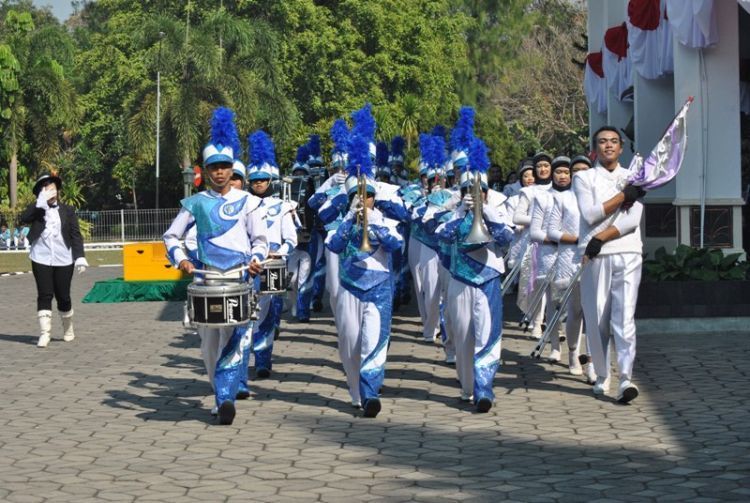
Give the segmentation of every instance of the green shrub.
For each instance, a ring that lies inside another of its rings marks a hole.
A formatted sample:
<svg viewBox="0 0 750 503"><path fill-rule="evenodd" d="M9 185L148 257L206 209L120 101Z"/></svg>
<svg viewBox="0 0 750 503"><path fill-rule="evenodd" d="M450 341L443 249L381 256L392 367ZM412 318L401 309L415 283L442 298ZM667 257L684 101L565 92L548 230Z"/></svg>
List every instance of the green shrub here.
<svg viewBox="0 0 750 503"><path fill-rule="evenodd" d="M750 265L747 261L740 262L741 253L730 254L725 256L720 249L699 249L680 244L672 255L668 254L664 247L657 249L653 260L646 260L643 264L644 280L656 282L661 281L677 281L694 280L705 281L728 280L742 280L747 278Z"/></svg>

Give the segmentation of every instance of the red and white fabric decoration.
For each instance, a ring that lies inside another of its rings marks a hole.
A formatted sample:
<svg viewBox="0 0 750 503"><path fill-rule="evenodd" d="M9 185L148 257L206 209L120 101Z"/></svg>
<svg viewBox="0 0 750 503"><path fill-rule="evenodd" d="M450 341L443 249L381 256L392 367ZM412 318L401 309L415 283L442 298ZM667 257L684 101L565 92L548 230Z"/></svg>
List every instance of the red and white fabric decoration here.
<svg viewBox="0 0 750 503"><path fill-rule="evenodd" d="M610 28L605 32L603 54L604 73L607 83L608 88L614 92L618 99L622 99L622 93L632 85L631 62L628 56L628 30L625 22L620 25Z"/></svg>
<svg viewBox="0 0 750 503"><path fill-rule="evenodd" d="M719 40L718 28L714 8L714 0L667 0L667 11L670 24L678 41L685 46L693 48L701 48L715 45Z"/></svg>
<svg viewBox="0 0 750 503"><path fill-rule="evenodd" d="M607 87L603 68L602 55L602 51L599 52L589 53L586 58L584 77L584 91L591 110L600 113L606 113L607 109Z"/></svg>
<svg viewBox="0 0 750 503"><path fill-rule="evenodd" d="M628 51L628 56L634 69L643 77L649 79L654 79L673 72L672 30L666 17L666 0L630 0L628 4L628 14L627 29L629 46Z"/></svg>

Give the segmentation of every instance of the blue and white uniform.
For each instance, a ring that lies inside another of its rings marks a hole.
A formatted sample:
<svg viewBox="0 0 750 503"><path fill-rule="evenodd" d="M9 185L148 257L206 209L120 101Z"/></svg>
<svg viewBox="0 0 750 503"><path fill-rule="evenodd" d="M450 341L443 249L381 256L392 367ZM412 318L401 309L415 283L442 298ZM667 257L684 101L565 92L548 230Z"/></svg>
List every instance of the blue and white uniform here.
<svg viewBox="0 0 750 503"><path fill-rule="evenodd" d="M205 267L219 271L225 271L247 264L253 259L262 261L268 253L267 235L262 220L262 212L257 211L261 200L247 192L231 188L224 196L209 189L181 201L182 208L163 237L171 263L176 266L190 258L179 243L193 225L196 229L197 258ZM234 328L198 328L201 339L201 350L209 380L214 390L217 407L227 401L234 402L240 384L243 362L243 346L250 345L246 326Z"/></svg>
<svg viewBox="0 0 750 503"><path fill-rule="evenodd" d="M328 239L326 245L333 252L339 255L339 267L340 289L337 296L336 323L339 336L339 351L347 378L348 387L353 403L377 398L383 382L392 313L393 285L391 274L391 253L402 246L402 238L396 230L397 221L385 218L377 208L368 210L368 231L372 252L361 252L362 227L355 223L355 212L349 212L335 231Z"/></svg>
<svg viewBox="0 0 750 503"><path fill-rule="evenodd" d="M489 243L478 245L465 244L474 220L473 211L464 204L458 207L450 221L440 225L437 229L438 237L452 245L451 275L446 302L446 311L451 313L446 322L455 341L456 367L464 398L473 397L476 404L482 399L494 400L492 384L500 363L502 328L502 303L501 278L504 268L501 249L509 244L512 238L512 232L506 224L496 204L483 204L484 222L492 238ZM497 199L492 190L488 190L487 200Z"/></svg>

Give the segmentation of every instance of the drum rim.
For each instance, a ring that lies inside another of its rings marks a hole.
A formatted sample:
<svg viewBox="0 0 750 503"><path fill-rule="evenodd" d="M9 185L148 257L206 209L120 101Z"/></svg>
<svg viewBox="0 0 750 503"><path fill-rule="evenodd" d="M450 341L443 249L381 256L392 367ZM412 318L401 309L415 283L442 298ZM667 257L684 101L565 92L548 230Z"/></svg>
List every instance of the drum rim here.
<svg viewBox="0 0 750 503"><path fill-rule="evenodd" d="M195 282L189 284L187 288L188 295L189 294L205 297L227 295L244 295L248 294L253 290L249 283L243 282L214 284L210 285Z"/></svg>

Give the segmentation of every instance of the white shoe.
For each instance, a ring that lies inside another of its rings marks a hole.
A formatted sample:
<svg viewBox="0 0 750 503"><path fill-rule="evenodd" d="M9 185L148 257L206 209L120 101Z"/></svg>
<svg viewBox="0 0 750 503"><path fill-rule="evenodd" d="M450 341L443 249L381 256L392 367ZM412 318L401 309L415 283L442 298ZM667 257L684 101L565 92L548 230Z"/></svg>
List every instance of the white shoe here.
<svg viewBox="0 0 750 503"><path fill-rule="evenodd" d="M543 334L541 327L536 326L532 328L531 336L536 339L539 340Z"/></svg>
<svg viewBox="0 0 750 503"><path fill-rule="evenodd" d="M357 408L357 409L361 408L361 400L356 400L352 399L351 403L352 407Z"/></svg>
<svg viewBox="0 0 750 503"><path fill-rule="evenodd" d="M610 381L609 377L606 378L598 377L595 384L594 383L593 392L596 395L605 395L609 390L610 385Z"/></svg>
<svg viewBox="0 0 750 503"><path fill-rule="evenodd" d="M473 400L473 396L471 393L463 392L462 390L460 397L461 401L466 402L470 402Z"/></svg>
<svg viewBox="0 0 750 503"><path fill-rule="evenodd" d="M560 350L552 350L550 353L548 360L551 362L555 363L559 362L561 358L561 354Z"/></svg>
<svg viewBox="0 0 750 503"><path fill-rule="evenodd" d="M569 373L572 375L578 376L583 374L583 370L581 365L578 359L578 355L577 351L569 352Z"/></svg>
<svg viewBox="0 0 750 503"><path fill-rule="evenodd" d="M623 379L620 383L617 397L617 401L624 404L627 404L638 396L639 392L638 388L628 379Z"/></svg>
<svg viewBox="0 0 750 503"><path fill-rule="evenodd" d="M61 312L60 314L63 326L63 340L66 342L70 342L74 340L75 336L73 328L73 309L67 312Z"/></svg>
<svg viewBox="0 0 750 503"><path fill-rule="evenodd" d="M52 314L50 310L42 310L38 312L38 318L40 329L40 336L37 343L37 347L46 348L50 341L51 337L51 318Z"/></svg>
<svg viewBox="0 0 750 503"><path fill-rule="evenodd" d="M217 416L218 414L218 407L216 406L214 406L211 410L210 412L212 416Z"/></svg>
<svg viewBox="0 0 750 503"><path fill-rule="evenodd" d="M456 362L456 358L455 354L453 355L446 355L444 361L448 364L455 364Z"/></svg>
<svg viewBox="0 0 750 503"><path fill-rule="evenodd" d="M592 364L591 362L587 364L585 369L586 373L586 382L589 384L594 384L596 381L597 377L595 372L593 362Z"/></svg>

